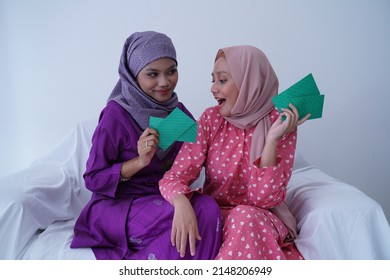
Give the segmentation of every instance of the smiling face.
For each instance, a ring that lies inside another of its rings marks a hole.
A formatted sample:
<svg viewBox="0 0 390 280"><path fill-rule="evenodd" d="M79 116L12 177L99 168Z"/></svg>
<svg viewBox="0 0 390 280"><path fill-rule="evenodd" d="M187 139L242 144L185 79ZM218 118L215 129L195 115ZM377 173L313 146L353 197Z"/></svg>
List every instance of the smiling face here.
<svg viewBox="0 0 390 280"><path fill-rule="evenodd" d="M225 58L222 56L218 58L214 65L214 69L212 73L212 82L211 91L214 97L217 101L219 105L219 111L222 117L228 117L231 115L231 111L234 106L236 102L238 97L239 91L235 84L230 72Z"/></svg>
<svg viewBox="0 0 390 280"><path fill-rule="evenodd" d="M167 58L162 58L154 61L148 64L141 70L137 76L137 80L138 84L144 93L159 102L164 102L168 101L171 97L177 84L178 80L178 72L176 63L173 59Z"/></svg>

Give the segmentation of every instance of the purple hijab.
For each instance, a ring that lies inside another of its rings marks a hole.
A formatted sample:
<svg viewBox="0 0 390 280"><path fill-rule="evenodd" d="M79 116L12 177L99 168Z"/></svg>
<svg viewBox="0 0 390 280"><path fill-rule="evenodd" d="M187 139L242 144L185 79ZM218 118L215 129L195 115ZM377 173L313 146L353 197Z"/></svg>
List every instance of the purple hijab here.
<svg viewBox="0 0 390 280"><path fill-rule="evenodd" d="M175 48L170 38L164 34L152 31L146 31L144 32L137 32L130 35L125 42L119 65L119 73L120 77L107 102L114 100L124 108L135 120L143 131L149 126L149 116L164 118L178 105L178 98L175 91L169 101L162 103L157 101L145 94L139 86L136 79L139 72L148 64L160 58L172 58L177 64Z"/></svg>

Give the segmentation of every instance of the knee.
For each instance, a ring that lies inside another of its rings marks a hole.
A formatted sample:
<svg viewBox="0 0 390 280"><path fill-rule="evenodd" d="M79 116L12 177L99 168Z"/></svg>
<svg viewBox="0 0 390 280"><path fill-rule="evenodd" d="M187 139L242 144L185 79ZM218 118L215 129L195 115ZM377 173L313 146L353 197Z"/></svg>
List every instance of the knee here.
<svg viewBox="0 0 390 280"><path fill-rule="evenodd" d="M226 224L229 225L235 225L234 228L242 232L249 230L253 231L253 229L255 229L259 227L258 222L258 214L252 206L244 205L239 205L232 209L226 219Z"/></svg>
<svg viewBox="0 0 390 280"><path fill-rule="evenodd" d="M256 214L253 207L252 206L244 205L241 205L234 207L229 214L229 218L232 218L240 220L250 220L254 218Z"/></svg>

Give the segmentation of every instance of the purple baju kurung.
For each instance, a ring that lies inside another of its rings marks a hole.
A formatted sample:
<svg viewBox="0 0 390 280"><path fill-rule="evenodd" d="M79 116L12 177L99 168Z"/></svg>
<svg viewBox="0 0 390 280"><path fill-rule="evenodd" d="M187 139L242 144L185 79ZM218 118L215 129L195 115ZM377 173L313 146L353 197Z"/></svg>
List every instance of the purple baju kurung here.
<svg viewBox="0 0 390 280"><path fill-rule="evenodd" d="M71 248L91 247L97 259L181 259L175 247L171 245L170 238L174 209L172 205L160 196L158 182L171 166L181 146L180 142L175 142L161 159L156 155L148 166L132 176L129 181L120 182L120 170L122 163L138 156L137 143L142 131L132 117L116 101L110 101L100 115L99 123L92 138L92 146L84 176L86 187L93 193L91 199L81 213L75 225L74 236ZM220 244L221 227L219 209L214 200L204 194L196 194L190 199L198 219L199 232L203 239L196 242L196 255L192 258L188 251L184 259L213 259L218 252ZM179 103L178 107L186 113L191 116L183 104Z"/></svg>

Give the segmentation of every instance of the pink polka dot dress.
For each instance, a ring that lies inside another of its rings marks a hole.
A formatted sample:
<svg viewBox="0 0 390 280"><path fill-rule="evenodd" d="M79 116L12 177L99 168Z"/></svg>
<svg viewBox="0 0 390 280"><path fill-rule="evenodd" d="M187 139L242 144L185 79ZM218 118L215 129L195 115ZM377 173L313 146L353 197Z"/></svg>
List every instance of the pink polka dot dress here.
<svg viewBox="0 0 390 280"><path fill-rule="evenodd" d="M203 166L205 167L205 173L206 177L204 185L200 190L214 198L220 206L223 218L222 243L216 259L303 259L293 242L285 242L289 231L280 220L268 210L283 201L285 197L287 184L291 176L296 144L296 131L283 136L278 145L277 152L277 162L275 166L260 168L249 160L249 154L254 127L246 130L235 127L220 116L217 107L211 107L204 112L198 121L198 133L196 143L184 143L170 171L168 171L160 182L160 191L169 202L178 194L190 195L194 190L187 187L198 177ZM269 115L273 123L280 114L275 108Z"/></svg>

